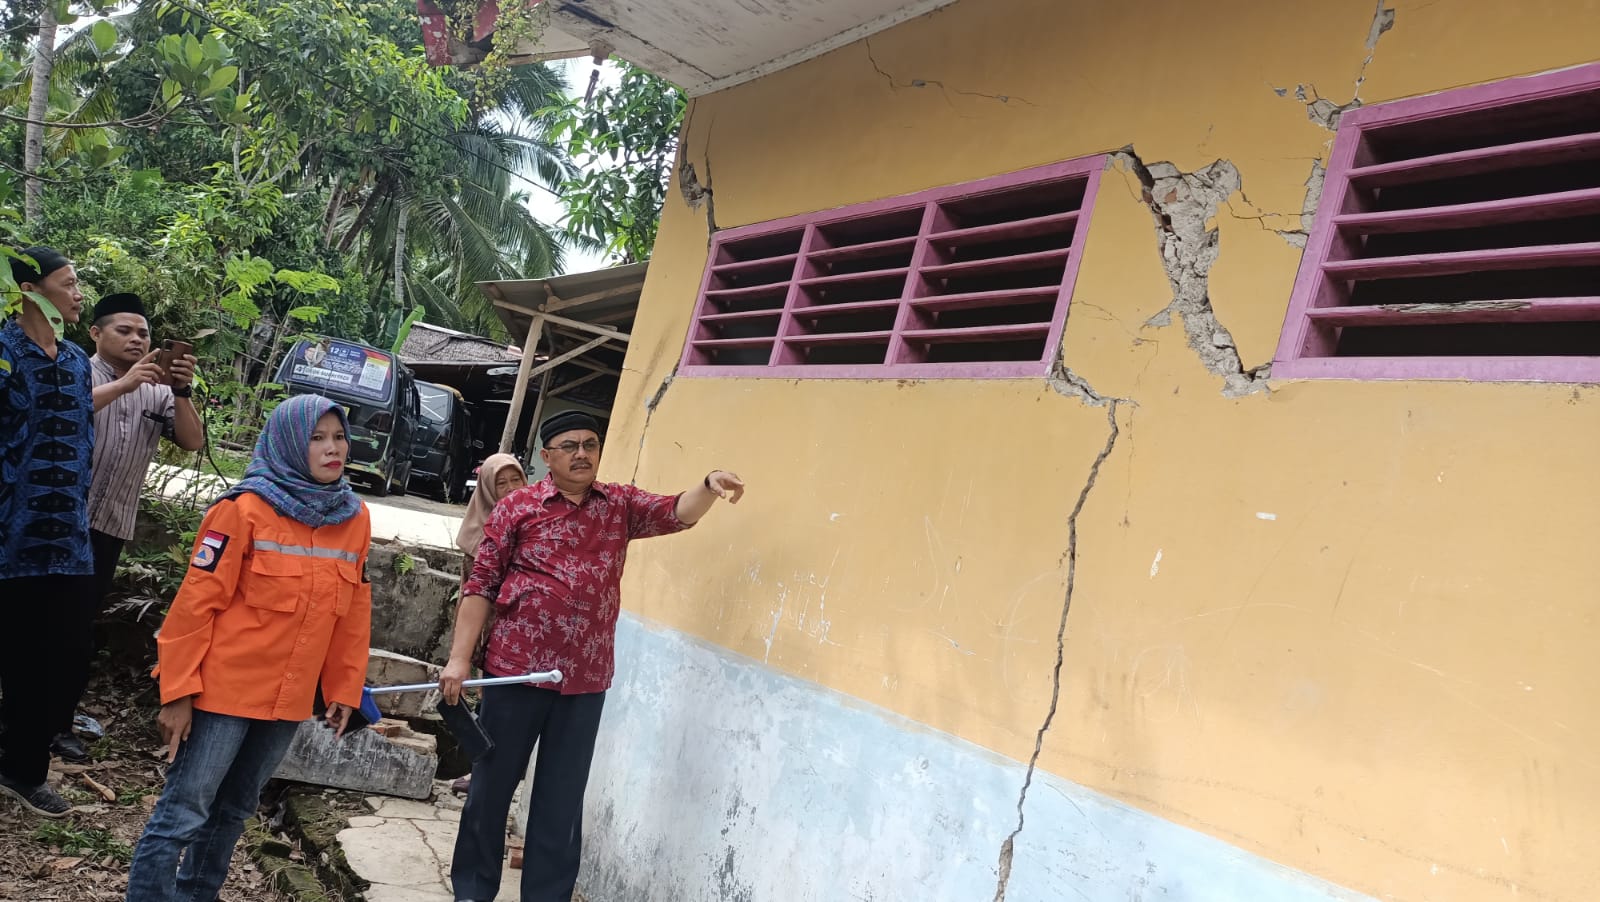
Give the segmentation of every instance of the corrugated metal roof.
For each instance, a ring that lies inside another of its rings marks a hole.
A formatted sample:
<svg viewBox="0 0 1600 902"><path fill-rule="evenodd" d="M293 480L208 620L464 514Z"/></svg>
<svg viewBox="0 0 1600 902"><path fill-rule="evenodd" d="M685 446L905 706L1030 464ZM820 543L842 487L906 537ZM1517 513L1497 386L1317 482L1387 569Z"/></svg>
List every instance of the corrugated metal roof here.
<svg viewBox="0 0 1600 902"><path fill-rule="evenodd" d="M518 350L490 339L419 322L414 324L400 350L401 357L408 364L426 363L491 364L515 363L521 357Z"/></svg>
<svg viewBox="0 0 1600 902"><path fill-rule="evenodd" d="M646 262L542 279L488 281L477 284L495 305L496 312L514 340L521 340L527 334L532 314L556 297L558 303L580 302L553 312L563 317L612 327L624 332L630 332L649 264Z"/></svg>

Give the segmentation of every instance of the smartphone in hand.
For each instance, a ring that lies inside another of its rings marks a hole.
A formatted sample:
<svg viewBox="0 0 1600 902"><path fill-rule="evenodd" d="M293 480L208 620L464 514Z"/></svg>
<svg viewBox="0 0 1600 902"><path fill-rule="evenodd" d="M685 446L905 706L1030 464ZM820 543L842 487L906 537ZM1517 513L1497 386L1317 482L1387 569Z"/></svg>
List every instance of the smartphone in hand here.
<svg viewBox="0 0 1600 902"><path fill-rule="evenodd" d="M162 346L156 362L165 375L164 384L170 386L174 384L172 376L171 363L175 360L187 355L192 354L194 349L192 344L177 340L168 339L162 342Z"/></svg>

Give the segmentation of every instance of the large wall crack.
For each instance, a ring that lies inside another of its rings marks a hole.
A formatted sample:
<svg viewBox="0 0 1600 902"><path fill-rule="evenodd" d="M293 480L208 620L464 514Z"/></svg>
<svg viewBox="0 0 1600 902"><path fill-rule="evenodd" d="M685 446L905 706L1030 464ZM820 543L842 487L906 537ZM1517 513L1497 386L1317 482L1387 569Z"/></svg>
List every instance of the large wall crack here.
<svg viewBox="0 0 1600 902"><path fill-rule="evenodd" d="M687 205L692 209L698 210L704 207L708 231L708 243L718 230L715 213L715 197L712 185L711 163L708 154L704 160L705 178L701 180L693 162L685 162L679 169L679 189Z"/></svg>
<svg viewBox="0 0 1600 902"><path fill-rule="evenodd" d="M642 463L643 451L650 424L654 414L670 386L676 378L677 364L663 380L646 404L646 416L641 428L638 450L632 474L630 478L630 484L637 484L637 474Z"/></svg>
<svg viewBox="0 0 1600 902"><path fill-rule="evenodd" d="M1196 172L1185 173L1169 162L1146 165L1131 148L1112 155L1134 173L1142 185L1141 197L1154 218L1160 252L1174 294L1170 304L1146 323L1159 328L1170 324L1173 313L1180 317L1189 344L1209 371L1224 378L1224 394L1234 398L1266 389L1271 363L1245 368L1231 333L1218 321L1209 296L1209 274L1219 255L1220 235L1214 222L1219 210L1240 190L1241 176L1233 163L1221 159Z"/></svg>
<svg viewBox="0 0 1600 902"><path fill-rule="evenodd" d="M1131 398L1108 397L1101 394L1083 377L1073 371L1058 360L1047 379L1051 388L1060 394L1077 399L1089 406L1099 407L1109 404L1126 404L1132 406L1138 406Z"/></svg>
<svg viewBox="0 0 1600 902"><path fill-rule="evenodd" d="M1076 585L1076 569L1078 557L1078 521L1097 482L1104 464L1115 448L1121 431L1117 418L1121 405L1132 403L1124 399L1104 398L1069 370L1061 368L1059 377L1071 389L1063 392L1107 407L1107 436L1102 448L1095 458L1068 518L1068 539L1065 557L1067 568L1065 594L1056 636L1057 652L1052 677L1051 695L1045 716L1036 734L1035 747L1029 760L1018 799L1016 826L1002 843L997 864L997 886L993 902L1005 902L1012 870L1016 840L1025 827L1025 806L1046 736L1057 713L1065 658L1065 634ZM1053 377L1052 385L1063 391Z"/></svg>

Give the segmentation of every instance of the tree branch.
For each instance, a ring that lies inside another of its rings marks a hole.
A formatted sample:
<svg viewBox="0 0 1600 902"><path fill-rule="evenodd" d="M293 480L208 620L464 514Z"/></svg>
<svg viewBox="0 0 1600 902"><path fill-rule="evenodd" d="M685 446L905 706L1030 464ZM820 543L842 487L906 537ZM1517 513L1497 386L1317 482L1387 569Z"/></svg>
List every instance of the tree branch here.
<svg viewBox="0 0 1600 902"><path fill-rule="evenodd" d="M0 112L0 119L17 123L55 129L84 130L116 128L148 128L170 118L171 114L159 114L152 111L127 119L85 123L77 123L66 121L37 120L26 117Z"/></svg>

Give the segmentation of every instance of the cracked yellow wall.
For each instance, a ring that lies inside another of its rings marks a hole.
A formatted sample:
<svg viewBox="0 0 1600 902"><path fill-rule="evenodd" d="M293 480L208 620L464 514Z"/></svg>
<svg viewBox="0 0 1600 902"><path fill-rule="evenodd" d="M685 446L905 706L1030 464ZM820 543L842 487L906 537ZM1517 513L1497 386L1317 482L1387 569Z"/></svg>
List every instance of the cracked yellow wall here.
<svg viewBox="0 0 1600 902"><path fill-rule="evenodd" d="M1173 298L1138 182L1120 167L1102 181L1064 341L1065 362L1105 397L1119 397L1113 446L1089 486L1092 464L1112 436L1107 410L1055 392L1041 380L900 382L677 379L645 410L678 360L705 259L707 214L670 196L610 435L605 477L666 489L695 482L713 465L737 470L750 481L750 496L680 539L634 546L624 595L631 611L1027 762L1048 709L1066 586L1070 510L1084 496L1059 702L1038 766L1276 860L1381 898L1404 900L1593 900L1600 870L1588 840L1600 830L1599 626L1595 623L1600 425L1592 389L1555 385L1305 382L1230 400L1187 345L1182 325L1146 326ZM1594 60L1599 3L1396 2L1394 27L1375 42L1371 1L1065 4L1048 0L964 0L941 12L691 106L683 154L714 189L717 226L728 227L884 197L1131 145L1146 164L1167 160L1188 173L1224 158L1239 167L1244 187L1217 210L1222 249L1208 288L1247 368L1270 360L1301 252L1276 231L1298 229L1308 177L1332 140L1296 95L1369 103Z"/></svg>

